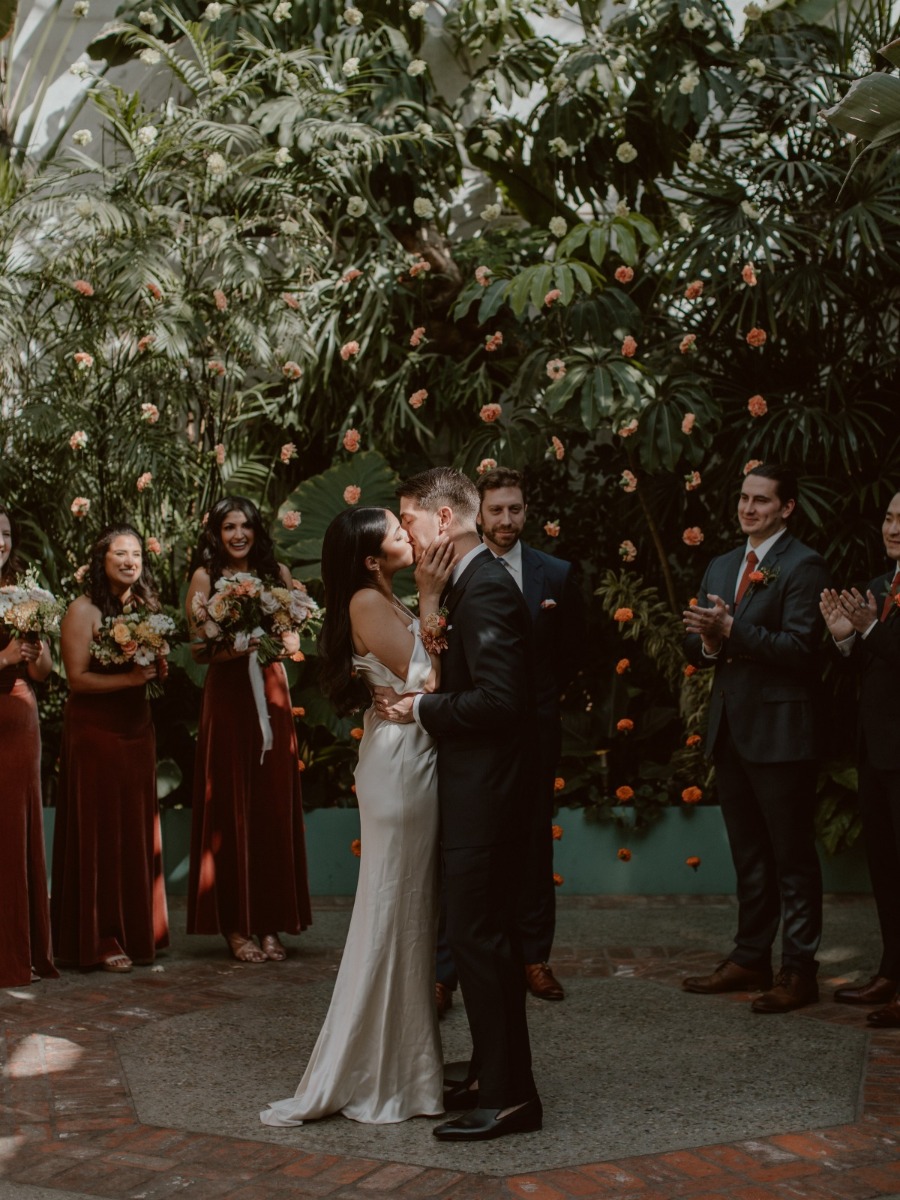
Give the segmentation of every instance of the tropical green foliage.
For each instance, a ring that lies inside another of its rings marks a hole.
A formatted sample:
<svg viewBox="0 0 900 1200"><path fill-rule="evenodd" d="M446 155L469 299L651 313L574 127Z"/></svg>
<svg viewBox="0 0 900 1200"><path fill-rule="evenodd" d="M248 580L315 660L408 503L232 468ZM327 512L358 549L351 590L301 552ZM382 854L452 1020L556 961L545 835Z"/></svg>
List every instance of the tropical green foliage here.
<svg viewBox="0 0 900 1200"><path fill-rule="evenodd" d="M718 0L628 0L619 4L462 0L447 13L432 3L374 0L364 10L310 0L254 6L137 0L91 48L109 63L140 56L159 102L115 91L99 77L91 93L104 121L97 154L85 144L26 169L0 226L4 455L0 486L28 522L30 547L54 582L82 561L88 531L112 516L129 515L162 544L159 565L170 602L176 603L202 512L225 488L253 494L270 514L303 513L300 527L278 531L284 555L315 588L320 533L354 487L363 503L389 501L394 473L450 461L473 473L488 460L527 468L532 479L530 541L579 562L588 594L600 588L582 674L568 697L565 802L607 802L626 783L651 807L677 799L685 782L710 791L706 765L684 737L701 731L703 685L681 675L678 618L711 555L733 544L735 492L749 460L788 461L803 477L796 531L824 551L839 581L868 578L879 561L879 512L899 475L896 279L900 265L900 161L895 154L851 157L844 135L819 118L898 33L887 2L811 0L750 5L742 32ZM316 704L311 668L298 674L310 794L346 796L352 750L341 727ZM610 617L622 605L641 614L624 636ZM625 639L633 659L630 674L615 675ZM80 521L68 508L78 494L93 506ZM635 722L627 739L615 727L624 717ZM90 368L76 369L75 353L92 355Z"/></svg>

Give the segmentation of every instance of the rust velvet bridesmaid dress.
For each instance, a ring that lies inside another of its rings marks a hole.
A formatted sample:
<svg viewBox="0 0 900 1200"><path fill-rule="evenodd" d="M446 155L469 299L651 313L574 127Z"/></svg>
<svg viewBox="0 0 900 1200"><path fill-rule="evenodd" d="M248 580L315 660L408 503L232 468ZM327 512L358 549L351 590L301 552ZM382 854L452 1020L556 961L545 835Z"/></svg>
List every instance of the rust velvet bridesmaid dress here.
<svg viewBox="0 0 900 1200"><path fill-rule="evenodd" d="M214 661L209 665L202 701L195 774L187 932L201 934L269 934L276 931L298 934L311 923L297 745L286 674L280 661L261 668L273 745L264 754L260 720L252 690L248 656Z"/></svg>
<svg viewBox="0 0 900 1200"><path fill-rule="evenodd" d="M0 924L0 987L27 986L32 980L32 971L44 978L58 977L52 961L47 883L43 836L40 769L41 743L36 700L23 663L0 670L0 745L2 749L3 786L0 801ZM5 632L0 632L0 651L8 642Z"/></svg>
<svg viewBox="0 0 900 1200"><path fill-rule="evenodd" d="M51 909L55 955L62 965L95 968L114 956L127 955L134 963L147 964L169 941L156 784L156 743L150 708L142 687L98 693L71 692L66 702L53 857ZM92 670L111 674L123 669L92 664Z"/></svg>

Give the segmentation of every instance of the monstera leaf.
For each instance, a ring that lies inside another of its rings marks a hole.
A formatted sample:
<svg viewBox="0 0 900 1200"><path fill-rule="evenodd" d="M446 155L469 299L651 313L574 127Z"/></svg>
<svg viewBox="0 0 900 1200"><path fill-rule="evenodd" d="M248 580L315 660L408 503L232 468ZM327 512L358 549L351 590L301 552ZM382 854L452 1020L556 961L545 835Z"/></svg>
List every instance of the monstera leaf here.
<svg viewBox="0 0 900 1200"><path fill-rule="evenodd" d="M839 130L849 133L873 147L900 143L900 79L880 71L854 81L846 95L834 106L823 113L826 119ZM878 52L895 66L900 65L900 38L881 48Z"/></svg>
<svg viewBox="0 0 900 1200"><path fill-rule="evenodd" d="M360 453L301 484L284 503L279 511L280 522L290 512L300 512L300 525L290 530L280 523L274 536L281 558L287 561L299 579L319 579L322 540L329 523L348 506L349 501L356 493L348 493L347 488L359 488L357 505L396 508L395 490L399 479L387 461L375 450Z"/></svg>

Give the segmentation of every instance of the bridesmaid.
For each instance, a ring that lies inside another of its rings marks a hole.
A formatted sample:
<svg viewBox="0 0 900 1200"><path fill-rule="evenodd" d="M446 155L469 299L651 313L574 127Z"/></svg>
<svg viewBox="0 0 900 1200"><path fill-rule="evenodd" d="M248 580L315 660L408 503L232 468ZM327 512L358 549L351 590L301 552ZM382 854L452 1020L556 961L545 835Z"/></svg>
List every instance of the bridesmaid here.
<svg viewBox="0 0 900 1200"><path fill-rule="evenodd" d="M31 684L45 680L52 668L48 643L10 637L0 625L0 764L3 776L3 792L0 809L0 987L24 987L42 977L53 978L59 976L52 963L48 897L42 821L40 767L41 745L37 706ZM16 584L21 567L16 554L17 536L14 521L6 508L0 506L0 587Z"/></svg>
<svg viewBox="0 0 900 1200"><path fill-rule="evenodd" d="M297 745L286 674L281 661L262 667L265 713L258 712L251 681L253 647L241 652L202 641L191 610L197 592L208 598L220 578L247 571L267 582L291 586L290 573L275 560L273 543L253 502L240 496L225 496L210 510L197 552L201 564L192 576L186 600L188 620L195 638L191 651L196 661L210 664L203 693L196 759L187 933L224 935L233 957L244 964L284 960L286 952L277 932L299 933L311 923ZM272 733L272 747L264 752L260 721L267 717Z"/></svg>
<svg viewBox="0 0 900 1200"><path fill-rule="evenodd" d="M156 742L145 686L165 665L102 665L91 658L90 646L104 618L120 614L127 603L155 611L161 607L144 565L142 537L124 523L104 531L92 549L85 592L70 605L62 622L62 654L70 692L65 706L59 794L53 852L51 912L55 952L62 965L129 973L134 963L147 966L169 942L156 785Z"/></svg>

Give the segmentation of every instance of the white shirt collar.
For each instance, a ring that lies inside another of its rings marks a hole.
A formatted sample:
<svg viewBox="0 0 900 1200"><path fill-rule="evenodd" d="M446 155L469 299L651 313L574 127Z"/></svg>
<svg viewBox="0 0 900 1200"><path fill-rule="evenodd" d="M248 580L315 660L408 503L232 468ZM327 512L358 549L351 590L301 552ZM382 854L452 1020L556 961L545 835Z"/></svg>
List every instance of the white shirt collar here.
<svg viewBox="0 0 900 1200"><path fill-rule="evenodd" d="M451 586L456 584L467 567L474 557L485 548L480 542L462 557L453 569L451 577Z"/></svg>
<svg viewBox="0 0 900 1200"><path fill-rule="evenodd" d="M496 558L503 558L516 576L521 579L522 571L522 548L521 541L517 540L516 542L509 550L502 554L497 554L492 550Z"/></svg>
<svg viewBox="0 0 900 1200"><path fill-rule="evenodd" d="M762 562L766 555L776 542L780 538L787 532L787 527L785 526L776 533L754 548L748 539L745 549L743 563L745 564L748 556L751 550L756 554L758 564Z"/></svg>

